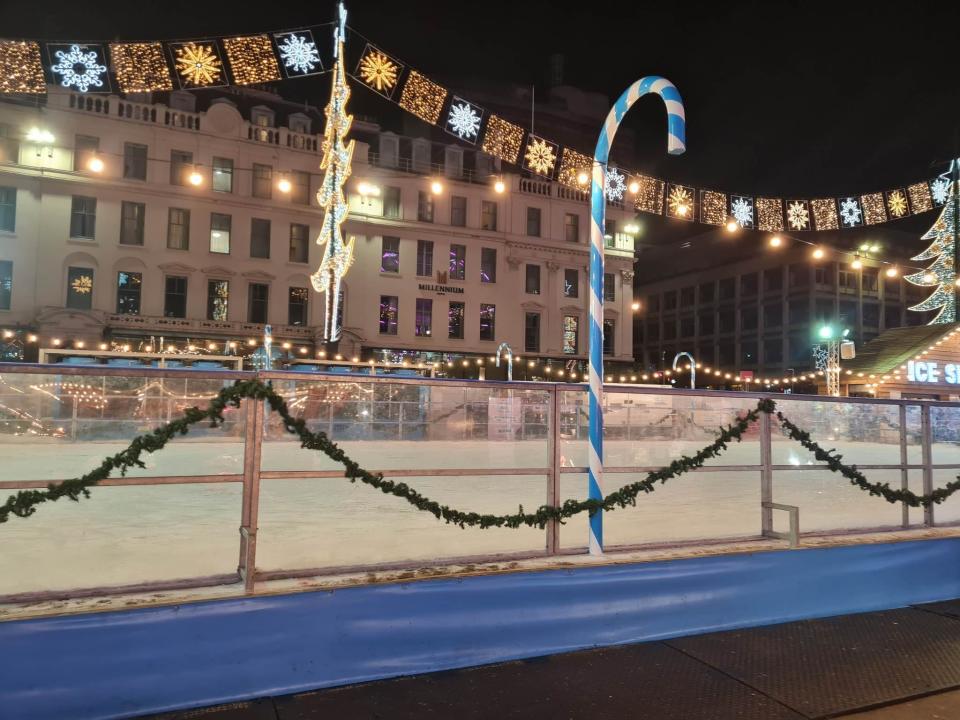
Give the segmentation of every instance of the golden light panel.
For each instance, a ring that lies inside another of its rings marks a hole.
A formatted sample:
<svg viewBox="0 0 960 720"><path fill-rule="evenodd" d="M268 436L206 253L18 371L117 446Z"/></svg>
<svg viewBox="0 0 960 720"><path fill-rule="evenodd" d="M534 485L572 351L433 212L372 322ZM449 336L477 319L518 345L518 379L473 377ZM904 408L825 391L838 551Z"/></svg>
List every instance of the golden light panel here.
<svg viewBox="0 0 960 720"><path fill-rule="evenodd" d="M226 38L223 42L232 75L236 84L243 85L257 84L274 81L281 79L280 70L269 37L265 35L254 35Z"/></svg>
<svg viewBox="0 0 960 720"><path fill-rule="evenodd" d="M814 218L814 222L817 230L835 230L839 228L839 223L836 202L833 198L824 198L810 200L811 209Z"/></svg>
<svg viewBox="0 0 960 720"><path fill-rule="evenodd" d="M483 152L515 165L520 151L524 132L523 128L507 121L495 115L490 115L484 134L484 138L481 147Z"/></svg>
<svg viewBox="0 0 960 720"><path fill-rule="evenodd" d="M887 210L891 218L902 218L909 214L909 210L905 193L900 188L886 193Z"/></svg>
<svg viewBox="0 0 960 720"><path fill-rule="evenodd" d="M645 212L657 214L662 214L663 210L665 195L665 182L656 178L640 175L636 175L635 179L640 186L635 198L635 209Z"/></svg>
<svg viewBox="0 0 960 720"><path fill-rule="evenodd" d="M755 209L757 220L757 228L762 231L773 232L780 232L784 230L783 223L783 204L781 199L777 198L763 198L759 197L755 199Z"/></svg>
<svg viewBox="0 0 960 720"><path fill-rule="evenodd" d="M223 67L213 45L209 44L189 42L174 49L176 70L184 83L197 87L209 86L219 84L222 80Z"/></svg>
<svg viewBox="0 0 960 720"><path fill-rule="evenodd" d="M119 84L123 93L130 93L173 90L173 84L160 42L149 42L145 43L110 43L110 51L113 67Z"/></svg>
<svg viewBox="0 0 960 720"><path fill-rule="evenodd" d="M557 155L557 146L549 141L530 134L526 147L524 167L532 172L550 178L556 165Z"/></svg>
<svg viewBox="0 0 960 720"><path fill-rule="evenodd" d="M397 85L403 65L373 46L368 44L357 66L357 74L362 82L372 89L390 98Z"/></svg>
<svg viewBox="0 0 960 720"><path fill-rule="evenodd" d="M591 172L593 161L590 157L569 148L562 149L558 175L558 181L570 187L581 189L585 189L584 185L579 182L578 177L581 173L585 173L589 176Z"/></svg>
<svg viewBox="0 0 960 720"><path fill-rule="evenodd" d="M915 214L921 213L933 209L933 204L929 186L925 181L908 186L907 191L909 198L911 208Z"/></svg>
<svg viewBox="0 0 960 720"><path fill-rule="evenodd" d="M694 220L695 216L695 192L693 188L680 185L670 184L667 199L667 215L679 219L690 221Z"/></svg>
<svg viewBox="0 0 960 720"><path fill-rule="evenodd" d="M883 223L887 221L887 217L885 203L883 193L879 192L861 196L861 203L864 215L864 224L871 225Z"/></svg>
<svg viewBox="0 0 960 720"><path fill-rule="evenodd" d="M410 70L399 101L401 107L428 123L436 124L448 93L446 89L430 80L415 70Z"/></svg>
<svg viewBox="0 0 960 720"><path fill-rule="evenodd" d="M45 80L39 45L33 42L0 40L0 93L19 93L42 94L46 92Z"/></svg>
<svg viewBox="0 0 960 720"><path fill-rule="evenodd" d="M714 225L724 225L728 219L727 206L727 194L718 192L706 190L701 192L701 222Z"/></svg>

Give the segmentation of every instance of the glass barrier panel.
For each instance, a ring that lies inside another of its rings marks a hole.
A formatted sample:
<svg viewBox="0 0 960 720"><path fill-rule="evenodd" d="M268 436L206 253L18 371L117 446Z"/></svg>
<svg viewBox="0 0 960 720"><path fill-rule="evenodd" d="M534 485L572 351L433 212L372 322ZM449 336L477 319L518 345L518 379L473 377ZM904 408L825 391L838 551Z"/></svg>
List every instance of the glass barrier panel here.
<svg viewBox="0 0 960 720"><path fill-rule="evenodd" d="M66 499L41 505L35 514L27 518L13 517L0 527L4 551L0 556L0 594L74 589L153 582L232 573L237 569L242 490L240 483L111 487L92 488L91 497L76 503Z"/></svg>
<svg viewBox="0 0 960 720"><path fill-rule="evenodd" d="M934 520L936 525L955 523L960 521L960 491L946 499L943 503L933 506ZM944 487L947 483L957 480L960 475L960 469L933 469L933 489ZM923 523L923 508L911 508L912 519L915 515L917 523ZM922 488L917 492L922 492Z"/></svg>
<svg viewBox="0 0 960 720"><path fill-rule="evenodd" d="M264 479L261 483L257 553L257 567L263 570L325 568L413 561L441 562L446 558L491 555L501 553L537 553L545 550L545 531L537 528L461 528L438 520L428 512L420 511L401 498L385 494L362 483L339 479L297 479ZM516 512L520 505L531 511L546 502L546 476L527 476L435 477L396 478L426 496L453 508L481 513L504 514Z"/></svg>
<svg viewBox="0 0 960 720"><path fill-rule="evenodd" d="M930 409L931 441L932 459L933 464L953 464L960 465L960 407L944 406L937 406L933 405ZM960 468L954 474L960 473Z"/></svg>
<svg viewBox="0 0 960 720"><path fill-rule="evenodd" d="M773 502L799 506L800 532L861 529L897 526L901 525L901 505L889 503L881 497L872 495L854 486L840 474L817 468L804 470L778 471L773 472ZM868 470L863 472L870 482L889 483L892 487L899 488L901 484L900 470ZM787 515L782 511L774 511L774 518L778 515Z"/></svg>
<svg viewBox="0 0 960 720"><path fill-rule="evenodd" d="M917 405L906 405L907 454L907 460L908 464L922 464L922 431L921 408Z"/></svg>

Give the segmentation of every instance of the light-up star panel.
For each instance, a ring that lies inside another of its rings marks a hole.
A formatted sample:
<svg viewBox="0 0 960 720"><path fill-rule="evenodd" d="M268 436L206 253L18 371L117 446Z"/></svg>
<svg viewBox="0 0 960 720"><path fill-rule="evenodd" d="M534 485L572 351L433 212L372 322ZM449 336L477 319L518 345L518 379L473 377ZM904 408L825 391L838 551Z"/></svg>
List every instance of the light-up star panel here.
<svg viewBox="0 0 960 720"><path fill-rule="evenodd" d="M169 47L178 83L182 89L223 86L227 84L226 75L222 58L216 42L212 41L195 41L193 42L171 43Z"/></svg>
<svg viewBox="0 0 960 720"><path fill-rule="evenodd" d="M392 98L399 81L404 65L375 46L368 43L357 65L356 76L369 88L387 98Z"/></svg>

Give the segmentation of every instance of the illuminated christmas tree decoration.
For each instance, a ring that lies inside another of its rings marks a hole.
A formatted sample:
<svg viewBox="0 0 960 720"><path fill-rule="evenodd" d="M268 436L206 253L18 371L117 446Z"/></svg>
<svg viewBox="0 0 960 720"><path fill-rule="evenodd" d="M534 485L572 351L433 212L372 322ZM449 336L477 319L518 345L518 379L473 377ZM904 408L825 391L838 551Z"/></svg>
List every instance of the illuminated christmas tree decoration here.
<svg viewBox="0 0 960 720"><path fill-rule="evenodd" d="M393 94L404 66L390 56L368 43L357 67L357 73L361 82L389 99Z"/></svg>
<svg viewBox="0 0 960 720"><path fill-rule="evenodd" d="M491 115L486 126L481 147L484 152L516 166L524 133L523 128L507 121L496 115Z"/></svg>
<svg viewBox="0 0 960 720"><path fill-rule="evenodd" d="M701 214L701 221L708 224L720 226L726 224L728 220L728 216L727 207L728 199L726 194L718 192L705 190L701 192L701 200L700 204ZM740 225L734 221L735 229Z"/></svg>
<svg viewBox="0 0 960 720"><path fill-rule="evenodd" d="M67 88L73 87L80 92L87 92L92 88L103 88L106 80L107 67L103 60L103 49L98 47L92 48L73 44L62 50L54 50L55 46L48 46L48 50L57 61L50 69L55 76L59 76L61 86ZM109 92L109 86L105 89Z"/></svg>
<svg viewBox="0 0 960 720"><path fill-rule="evenodd" d="M277 61L269 37L265 35L254 35L225 38L223 42L233 79L236 84L242 85L259 84L282 79Z"/></svg>
<svg viewBox="0 0 960 720"><path fill-rule="evenodd" d="M312 286L318 292L325 293L325 306L323 338L325 342L336 342L340 338L342 330L342 279L353 264L354 237L345 243L342 235L341 226L347 215L348 207L344 197L343 186L350 175L354 141L344 142L353 118L345 111L350 95L343 64L346 12L342 3L338 6L339 20L334 30L335 64L333 70L331 97L325 111L326 119L321 167L325 174L316 198L324 211L323 225L317 243L326 247L319 268L311 277Z"/></svg>
<svg viewBox="0 0 960 720"><path fill-rule="evenodd" d="M781 199L775 198L762 198L758 197L755 202L755 206L757 217L757 228L762 231L773 232L779 232L784 230L783 213L783 203Z"/></svg>
<svg viewBox="0 0 960 720"><path fill-rule="evenodd" d="M661 215L663 211L665 196L665 183L659 179L642 175L638 175L635 180L639 183L639 188L635 198L634 205L635 209L645 212Z"/></svg>
<svg viewBox="0 0 960 720"><path fill-rule="evenodd" d="M840 200L840 216L845 227L857 227L863 225L862 216L862 211L859 203L857 199L853 197L849 197Z"/></svg>
<svg viewBox="0 0 960 720"><path fill-rule="evenodd" d="M616 169L611 167L606 170L604 182L604 192L608 201L613 201L618 202L622 201L626 190L625 176Z"/></svg>
<svg viewBox="0 0 960 720"><path fill-rule="evenodd" d="M956 189L952 184L948 184L947 193L944 197L944 208L932 227L920 239L933 241L928 248L911 260L918 261L934 260L932 264L925 270L905 276L906 280L914 285L935 288L932 294L922 302L907 309L918 312L940 311L929 324L941 324L957 322L956 289L957 276L955 263L957 215Z"/></svg>
<svg viewBox="0 0 960 720"><path fill-rule="evenodd" d="M811 220L809 208L807 202L803 200L793 200L788 203L787 210L787 221L791 230L804 231L811 229Z"/></svg>
<svg viewBox="0 0 960 720"><path fill-rule="evenodd" d="M524 168L530 171L548 178L552 177L558 157L558 146L549 141L530 134L528 138L525 154Z"/></svg>
<svg viewBox="0 0 960 720"><path fill-rule="evenodd" d="M479 136L479 131L484 113L483 109L455 95L449 109L444 129L448 133L468 142L475 144Z"/></svg>
<svg viewBox="0 0 960 720"><path fill-rule="evenodd" d="M837 212L836 202L833 198L811 199L810 204L815 226L817 230L834 230L839 228L839 222Z"/></svg>
<svg viewBox="0 0 960 720"><path fill-rule="evenodd" d="M933 209L933 202L928 183L924 182L920 182L912 185L908 186L907 191L909 202L914 214L918 214Z"/></svg>
<svg viewBox="0 0 960 720"><path fill-rule="evenodd" d="M751 230L754 226L754 202L752 198L743 196L731 196L731 213L740 226Z"/></svg>
<svg viewBox="0 0 960 720"><path fill-rule="evenodd" d="M908 215L908 208L906 196L903 190L897 189L886 194L887 210L891 218L900 218Z"/></svg>
<svg viewBox="0 0 960 720"><path fill-rule="evenodd" d="M669 191L667 205L667 215L679 219L690 221L694 219L694 193L693 189L685 186L671 184Z"/></svg>
<svg viewBox="0 0 960 720"><path fill-rule="evenodd" d="M583 189L578 179L579 173L585 173L589 179L590 172L592 167L593 160L588 156L578 152L570 148L564 148L561 154L560 165L558 171L557 178L559 182L570 187L578 189Z"/></svg>
<svg viewBox="0 0 960 720"><path fill-rule="evenodd" d="M46 86L39 44L33 42L0 40L0 93L18 93L41 94L46 93Z"/></svg>
<svg viewBox="0 0 960 720"><path fill-rule="evenodd" d="M173 85L160 42L149 42L145 43L111 43L110 52L114 71L121 89L125 93L131 93L173 90Z"/></svg>
<svg viewBox="0 0 960 720"><path fill-rule="evenodd" d="M273 38L279 52L284 72L289 77L301 77L316 74L323 70L319 54L311 30L302 30L294 32L274 34Z"/></svg>
<svg viewBox="0 0 960 720"><path fill-rule="evenodd" d="M174 58L174 63L180 88L219 86L225 84L225 80L222 62L215 44L211 43L202 43L189 42L180 44L171 44L170 48Z"/></svg>
<svg viewBox="0 0 960 720"><path fill-rule="evenodd" d="M883 193L872 193L861 196L860 200L864 216L864 224L871 225L883 223L887 221L886 206L883 195Z"/></svg>
<svg viewBox="0 0 960 720"><path fill-rule="evenodd" d="M930 182L930 193L935 206L941 206L945 204L947 197L949 185L949 181L945 177L940 177Z"/></svg>
<svg viewBox="0 0 960 720"><path fill-rule="evenodd" d="M436 124L448 93L446 89L430 80L415 70L411 70L408 74L399 102L400 106L404 109L430 124Z"/></svg>

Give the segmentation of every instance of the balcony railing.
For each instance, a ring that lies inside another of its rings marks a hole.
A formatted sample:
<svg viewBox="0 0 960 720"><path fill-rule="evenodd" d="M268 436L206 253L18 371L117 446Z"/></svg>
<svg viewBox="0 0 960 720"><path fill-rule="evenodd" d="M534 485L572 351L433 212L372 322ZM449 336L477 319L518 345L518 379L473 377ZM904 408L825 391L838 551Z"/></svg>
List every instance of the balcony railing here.
<svg viewBox="0 0 960 720"><path fill-rule="evenodd" d="M107 326L118 329L131 328L147 332L153 331L160 332L194 333L201 336L212 334L235 337L242 336L262 337L265 328L264 324L233 321L224 321L125 314L108 314L105 319ZM306 326L272 325L273 337L297 339L311 341L314 336L314 330Z"/></svg>

